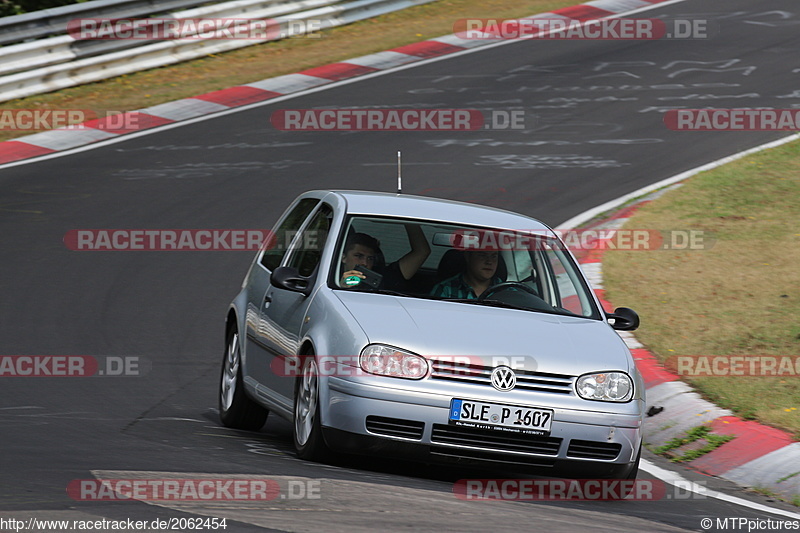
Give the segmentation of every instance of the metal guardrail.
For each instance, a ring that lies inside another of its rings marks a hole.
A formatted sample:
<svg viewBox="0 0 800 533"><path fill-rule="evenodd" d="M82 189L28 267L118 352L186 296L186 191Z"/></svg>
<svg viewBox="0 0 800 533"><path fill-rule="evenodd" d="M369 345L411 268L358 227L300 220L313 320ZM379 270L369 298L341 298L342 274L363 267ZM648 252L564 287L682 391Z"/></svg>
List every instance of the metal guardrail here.
<svg viewBox="0 0 800 533"><path fill-rule="evenodd" d="M109 17L88 9L72 9L66 14L63 7L45 11L50 15L55 11L60 11L48 20L60 20L59 36L0 47L0 102L25 97L197 58L265 42L279 38L271 35L262 39L236 40L212 40L188 38L168 41L116 40L76 40L66 33L67 22L71 19ZM339 0L237 0L171 13L163 17L179 19L206 18L269 19L280 25L282 36L289 36L304 32L304 25L291 24L298 21L314 21L319 23L318 30L350 23L436 0L360 0L343 3ZM77 5L104 4L103 9L117 9L116 13L121 13L123 9L143 9L142 4L155 3L148 0L95 0ZM168 3L198 4L197 0L167 0L147 14L163 13L163 6ZM17 21L6 26L21 31ZM35 13L5 19L18 19ZM3 19L0 19L0 31L3 31Z"/></svg>
<svg viewBox="0 0 800 533"><path fill-rule="evenodd" d="M210 0L92 0L92 1L0 18L0 45L6 45L65 33L66 26L69 20L82 17L91 18L99 17L122 18L150 16L208 4Z"/></svg>
<svg viewBox="0 0 800 533"><path fill-rule="evenodd" d="M67 34L67 20L61 29L62 35L26 43L17 44L0 48L0 76L21 72L114 52L146 45L155 41L149 40L78 40ZM238 0L236 1L172 13L162 17L176 20L194 18L270 18L295 12L299 9L334 4L341 0L308 0L286 3L286 0ZM101 18L96 16L83 16L79 18ZM93 12L84 12L83 15L96 14ZM191 0L196 4L198 0ZM78 17L68 19L73 20Z"/></svg>

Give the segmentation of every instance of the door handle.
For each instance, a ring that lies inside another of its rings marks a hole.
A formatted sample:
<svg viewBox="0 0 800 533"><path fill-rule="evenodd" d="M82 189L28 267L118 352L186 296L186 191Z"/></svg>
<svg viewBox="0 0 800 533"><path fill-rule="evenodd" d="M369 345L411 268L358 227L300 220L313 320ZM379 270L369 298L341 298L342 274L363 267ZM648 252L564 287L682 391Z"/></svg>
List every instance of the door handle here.
<svg viewBox="0 0 800 533"><path fill-rule="evenodd" d="M271 294L267 294L264 298L264 307L268 307L272 300L272 298Z"/></svg>

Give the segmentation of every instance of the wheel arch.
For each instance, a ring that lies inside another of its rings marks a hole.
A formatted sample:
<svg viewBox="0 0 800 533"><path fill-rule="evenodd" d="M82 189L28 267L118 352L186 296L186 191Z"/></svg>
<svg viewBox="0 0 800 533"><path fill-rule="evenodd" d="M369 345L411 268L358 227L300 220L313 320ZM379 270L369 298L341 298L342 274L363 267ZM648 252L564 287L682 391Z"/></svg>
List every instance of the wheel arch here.
<svg viewBox="0 0 800 533"><path fill-rule="evenodd" d="M234 306L230 306L225 321L225 331L226 345L227 343L227 339L233 327L239 328L238 320L238 316L236 310Z"/></svg>
<svg viewBox="0 0 800 533"><path fill-rule="evenodd" d="M309 338L305 338L302 342L298 351L298 355L305 355L316 354L315 347L313 341Z"/></svg>

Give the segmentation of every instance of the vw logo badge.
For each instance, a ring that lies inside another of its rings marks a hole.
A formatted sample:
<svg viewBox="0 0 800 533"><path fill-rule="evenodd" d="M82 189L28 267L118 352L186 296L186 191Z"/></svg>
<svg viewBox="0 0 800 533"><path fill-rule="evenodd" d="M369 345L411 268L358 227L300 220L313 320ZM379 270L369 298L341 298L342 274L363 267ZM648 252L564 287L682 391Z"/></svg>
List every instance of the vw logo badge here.
<svg viewBox="0 0 800 533"><path fill-rule="evenodd" d="M513 389L516 384L516 376L513 370L507 366L499 366L494 369L491 374L491 382L494 388L500 391L508 391Z"/></svg>

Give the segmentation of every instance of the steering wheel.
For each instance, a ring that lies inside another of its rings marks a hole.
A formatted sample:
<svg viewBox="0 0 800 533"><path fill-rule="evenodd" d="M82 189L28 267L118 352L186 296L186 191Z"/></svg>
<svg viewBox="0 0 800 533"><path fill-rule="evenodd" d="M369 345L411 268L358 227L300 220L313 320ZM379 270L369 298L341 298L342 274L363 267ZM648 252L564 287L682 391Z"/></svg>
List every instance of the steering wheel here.
<svg viewBox="0 0 800 533"><path fill-rule="evenodd" d="M540 298L535 290L521 282L513 281L505 281L507 282L502 282L490 287L477 298L480 300L484 300L495 293L512 288L516 289L520 289L534 296L538 299Z"/></svg>

